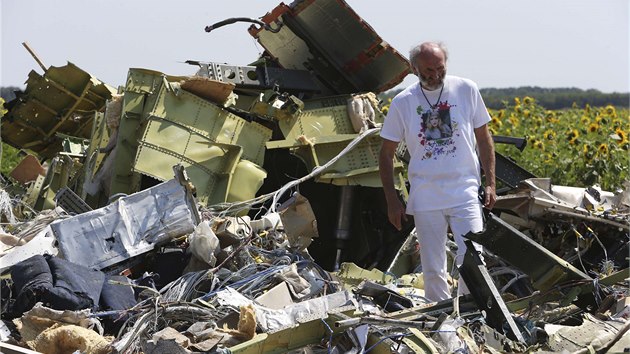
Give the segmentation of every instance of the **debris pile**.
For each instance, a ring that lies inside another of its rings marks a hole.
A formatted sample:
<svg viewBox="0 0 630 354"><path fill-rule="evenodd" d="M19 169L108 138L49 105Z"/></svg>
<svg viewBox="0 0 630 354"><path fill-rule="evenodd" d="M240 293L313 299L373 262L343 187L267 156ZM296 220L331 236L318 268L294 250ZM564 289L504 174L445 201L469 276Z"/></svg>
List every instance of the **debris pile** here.
<svg viewBox="0 0 630 354"><path fill-rule="evenodd" d="M198 72L190 76L172 76L148 69L130 68L125 86L113 88L72 64L29 75L26 91L8 104L9 112L2 120L2 140L26 153L21 163L3 180L0 195L1 236L0 240L1 302L0 349L18 352L28 349L44 353L177 353L460 352L623 352L630 348L630 308L628 280L630 189L608 192L594 186L583 188L553 185L549 179L537 177L497 153L497 177L503 186L494 210L485 214L485 230L465 237L484 246L484 253L468 252L461 267L454 266L455 242L448 243L453 295L460 277L472 293L435 303L425 299L417 238L411 221L399 231L389 225L378 171L379 129L384 117L377 94L397 85L411 71L407 60L380 38L344 1L320 0L281 4L259 20L229 19L207 27L208 32L237 21L253 22L248 31L266 50L250 67L190 60ZM394 166L401 198L406 199L405 169L409 158L402 148ZM495 137L495 142L525 147L525 138Z"/></svg>

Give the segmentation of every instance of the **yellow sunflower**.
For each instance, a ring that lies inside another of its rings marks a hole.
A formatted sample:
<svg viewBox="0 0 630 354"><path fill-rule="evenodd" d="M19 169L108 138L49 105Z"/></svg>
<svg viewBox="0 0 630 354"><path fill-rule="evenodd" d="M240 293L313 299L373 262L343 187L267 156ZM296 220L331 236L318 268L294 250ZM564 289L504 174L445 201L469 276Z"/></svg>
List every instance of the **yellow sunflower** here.
<svg viewBox="0 0 630 354"><path fill-rule="evenodd" d="M512 125L514 127L518 127L519 125L519 119L513 114L512 113L508 119L508 120Z"/></svg>
<svg viewBox="0 0 630 354"><path fill-rule="evenodd" d="M544 143L542 141L538 140L536 140L533 145L533 147L537 149L544 150Z"/></svg>
<svg viewBox="0 0 630 354"><path fill-rule="evenodd" d="M545 114L545 117L548 122L555 122L556 120L556 112L549 110L547 110Z"/></svg>
<svg viewBox="0 0 630 354"><path fill-rule="evenodd" d="M529 117L531 113L530 110L526 109L522 111L524 112L523 113L524 117L528 118Z"/></svg>
<svg viewBox="0 0 630 354"><path fill-rule="evenodd" d="M621 138L616 142L620 145L623 145L627 143L628 143L628 134L624 131L621 129L619 128L615 130L615 134L616 134Z"/></svg>
<svg viewBox="0 0 630 354"><path fill-rule="evenodd" d="M4 107L4 102L5 102L3 98L1 96L0 98L0 117L3 117L7 112L7 111Z"/></svg>
<svg viewBox="0 0 630 354"><path fill-rule="evenodd" d="M567 136L567 140L571 141L572 140L577 139L579 136L579 131L576 129L571 129L573 130L569 130L566 135Z"/></svg>
<svg viewBox="0 0 630 354"><path fill-rule="evenodd" d="M618 116L617 115L615 107L611 105L607 105L604 109L605 113L609 116L614 117Z"/></svg>
<svg viewBox="0 0 630 354"><path fill-rule="evenodd" d="M587 126L591 123L590 118L589 116L585 115L583 115L580 120L580 124L583 126Z"/></svg>
<svg viewBox="0 0 630 354"><path fill-rule="evenodd" d="M613 129L618 130L616 129L621 129L623 126L623 122L619 119L617 118L612 120L612 125Z"/></svg>
<svg viewBox="0 0 630 354"><path fill-rule="evenodd" d="M596 123L600 124L601 125L607 125L608 123L608 118L605 116L598 115L596 118Z"/></svg>
<svg viewBox="0 0 630 354"><path fill-rule="evenodd" d="M603 156L607 156L609 152L608 144L602 143L598 148L598 153Z"/></svg>
<svg viewBox="0 0 630 354"><path fill-rule="evenodd" d="M592 133L596 132L598 131L600 127L599 124L595 123L591 123L588 128L588 131Z"/></svg>
<svg viewBox="0 0 630 354"><path fill-rule="evenodd" d="M591 159L593 154L592 152L589 144L584 144L582 149L583 155L586 159L590 160Z"/></svg>
<svg viewBox="0 0 630 354"><path fill-rule="evenodd" d="M546 131L545 130L544 136L545 140L554 140L556 136L556 132L550 129Z"/></svg>
<svg viewBox="0 0 630 354"><path fill-rule="evenodd" d="M532 145L532 147L537 140L535 137L529 137L528 140L528 144Z"/></svg>
<svg viewBox="0 0 630 354"><path fill-rule="evenodd" d="M523 104L528 105L534 103L534 99L528 96L525 96L523 100Z"/></svg>
<svg viewBox="0 0 630 354"><path fill-rule="evenodd" d="M491 124L499 128L501 128L503 124L500 119L499 119L496 117L492 117L491 122Z"/></svg>
<svg viewBox="0 0 630 354"><path fill-rule="evenodd" d="M516 97L514 99L515 105L520 105L520 98Z"/></svg>

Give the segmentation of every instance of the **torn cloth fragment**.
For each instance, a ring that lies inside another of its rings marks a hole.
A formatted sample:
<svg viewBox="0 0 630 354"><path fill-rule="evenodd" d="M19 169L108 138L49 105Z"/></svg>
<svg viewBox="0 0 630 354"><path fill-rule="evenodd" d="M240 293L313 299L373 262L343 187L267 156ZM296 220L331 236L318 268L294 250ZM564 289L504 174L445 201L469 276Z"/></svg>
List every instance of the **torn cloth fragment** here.
<svg viewBox="0 0 630 354"><path fill-rule="evenodd" d="M15 285L17 295L14 312L20 314L34 306L36 302L41 301L51 308L61 310L78 310L87 308L94 309L98 306L104 279L104 274L50 255L36 255L15 265L11 269L11 275Z"/></svg>

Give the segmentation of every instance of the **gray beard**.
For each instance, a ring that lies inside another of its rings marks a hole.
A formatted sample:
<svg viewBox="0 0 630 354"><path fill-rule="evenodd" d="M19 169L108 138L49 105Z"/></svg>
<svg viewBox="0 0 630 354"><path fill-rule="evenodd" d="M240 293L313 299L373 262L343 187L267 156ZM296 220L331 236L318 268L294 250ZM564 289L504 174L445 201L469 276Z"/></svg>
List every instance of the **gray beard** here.
<svg viewBox="0 0 630 354"><path fill-rule="evenodd" d="M428 90L429 91L433 91L438 89L443 86L444 81L443 79L439 82L434 85L431 85L429 84L419 76L418 75L420 83L424 89Z"/></svg>
<svg viewBox="0 0 630 354"><path fill-rule="evenodd" d="M434 85L430 85L427 81L422 78L422 75L418 74L418 80L420 80L420 85L426 90L430 91L434 91L438 89L444 85L444 79L447 75L441 77L440 82L439 82Z"/></svg>

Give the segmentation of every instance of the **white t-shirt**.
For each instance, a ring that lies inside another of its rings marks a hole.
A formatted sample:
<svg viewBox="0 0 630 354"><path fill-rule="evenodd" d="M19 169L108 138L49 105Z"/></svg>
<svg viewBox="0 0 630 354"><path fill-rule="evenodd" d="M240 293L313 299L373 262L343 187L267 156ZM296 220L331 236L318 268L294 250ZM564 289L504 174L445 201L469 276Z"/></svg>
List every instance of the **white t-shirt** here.
<svg viewBox="0 0 630 354"><path fill-rule="evenodd" d="M474 128L479 128L491 120L477 86L473 81L455 76L447 75L444 81L444 88L440 95L440 90L422 92L419 83L411 85L394 97L391 103L380 134L385 139L397 142L404 141L411 157L408 173L411 188L407 205L407 213L450 208L477 201L480 182L480 167L476 152L476 144Z"/></svg>

